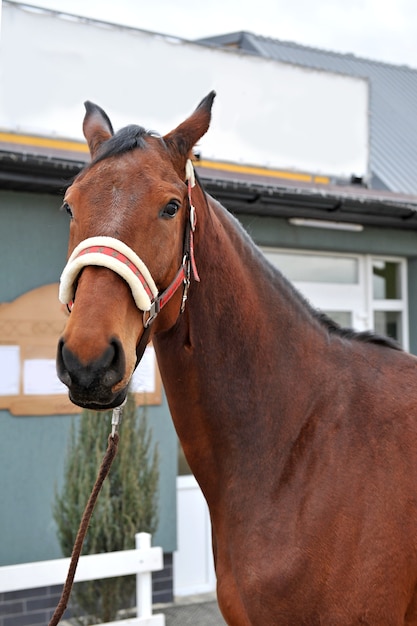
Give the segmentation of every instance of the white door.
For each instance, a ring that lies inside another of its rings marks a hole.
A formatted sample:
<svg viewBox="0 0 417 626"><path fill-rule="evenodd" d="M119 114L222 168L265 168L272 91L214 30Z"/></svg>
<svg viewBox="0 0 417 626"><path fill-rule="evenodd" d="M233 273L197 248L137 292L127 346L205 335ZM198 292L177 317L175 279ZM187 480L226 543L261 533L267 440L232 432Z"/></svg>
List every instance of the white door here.
<svg viewBox="0 0 417 626"><path fill-rule="evenodd" d="M212 552L211 527L207 504L193 475L177 476L177 539L178 549L174 554L173 566L174 570L174 594L180 596L207 593L215 590L216 582Z"/></svg>

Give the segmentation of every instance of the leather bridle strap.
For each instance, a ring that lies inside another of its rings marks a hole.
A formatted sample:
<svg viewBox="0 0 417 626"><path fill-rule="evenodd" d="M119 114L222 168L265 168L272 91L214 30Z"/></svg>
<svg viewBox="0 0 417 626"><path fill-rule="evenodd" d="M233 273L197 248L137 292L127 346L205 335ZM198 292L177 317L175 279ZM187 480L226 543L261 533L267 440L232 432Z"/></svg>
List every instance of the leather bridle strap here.
<svg viewBox="0 0 417 626"><path fill-rule="evenodd" d="M184 309L188 291L189 283L189 270L183 259L183 263L176 276L168 288L156 297L153 301L149 312L143 312L143 323L144 329L139 342L136 347L136 365L139 363L144 353L149 340L149 337L152 323L160 311L169 301L182 284L184 288L181 308L180 312L182 313Z"/></svg>

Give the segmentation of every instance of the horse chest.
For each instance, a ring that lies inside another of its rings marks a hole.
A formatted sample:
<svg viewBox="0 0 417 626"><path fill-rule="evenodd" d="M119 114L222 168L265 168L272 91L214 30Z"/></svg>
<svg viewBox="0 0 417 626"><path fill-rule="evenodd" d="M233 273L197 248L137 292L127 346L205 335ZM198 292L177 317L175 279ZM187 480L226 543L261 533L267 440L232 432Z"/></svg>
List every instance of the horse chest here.
<svg viewBox="0 0 417 626"><path fill-rule="evenodd" d="M308 492L308 476L301 477L297 485L291 484L286 495L273 502L260 486L256 500L250 490L246 494L250 506L245 505L244 487L240 504L229 493L229 507L219 522L213 517L214 541L217 567L219 603L229 624L233 626L308 625L348 626L361 623L376 626L417 624L417 617L411 614L406 622L405 616L412 601L416 568L410 566L408 555L416 549L416 542L410 534L399 533L396 515L387 511L382 515L377 505L383 503L377 489L376 500L365 490L362 499L359 493L352 492L353 509L346 508L351 500L342 494L348 494L353 479L347 475L338 494L334 483L325 480L320 489ZM390 549L379 547L390 536Z"/></svg>
<svg viewBox="0 0 417 626"><path fill-rule="evenodd" d="M229 626L351 626L355 624L365 624L369 626L416 626L417 617L407 606L407 602L396 593L396 586L379 582L377 590L371 580L363 578L359 584L349 584L349 577L343 580L331 581L324 581L307 567L303 570L289 561L283 555L280 564L271 552L261 568L250 568L247 563L245 573L239 576L239 571L225 571L218 581L218 599L220 607ZM321 569L325 571L325 563Z"/></svg>

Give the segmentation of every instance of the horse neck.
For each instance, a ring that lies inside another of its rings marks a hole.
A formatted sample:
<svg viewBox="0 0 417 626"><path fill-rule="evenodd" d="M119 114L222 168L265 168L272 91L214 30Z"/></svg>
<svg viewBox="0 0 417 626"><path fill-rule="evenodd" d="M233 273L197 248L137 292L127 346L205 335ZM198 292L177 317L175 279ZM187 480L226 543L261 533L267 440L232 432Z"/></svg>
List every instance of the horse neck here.
<svg viewBox="0 0 417 626"><path fill-rule="evenodd" d="M209 197L209 207L204 200L196 203L198 219L195 241L195 253L201 283L192 282L186 309L174 328L155 337L154 341L162 377L175 426L189 462L197 478L212 474L234 455L247 453L246 448L256 442L267 447L275 430L279 437L285 437L290 404L294 419L294 392L302 375L307 383L306 354L313 355L321 337L308 309L286 280L273 269L230 214Z"/></svg>
<svg viewBox="0 0 417 626"><path fill-rule="evenodd" d="M325 342L326 334L314 315L310 306L277 269L270 264L233 216L210 196L206 196L207 206L198 208L199 222L195 246L197 263L202 282L192 284L187 316L181 321L188 332L190 344L198 354L200 347L204 353L209 346L206 358L216 361L220 358L227 369L227 362L236 357L236 364L255 369L260 368L259 355L277 365L281 363L298 368L304 359L304 349Z"/></svg>

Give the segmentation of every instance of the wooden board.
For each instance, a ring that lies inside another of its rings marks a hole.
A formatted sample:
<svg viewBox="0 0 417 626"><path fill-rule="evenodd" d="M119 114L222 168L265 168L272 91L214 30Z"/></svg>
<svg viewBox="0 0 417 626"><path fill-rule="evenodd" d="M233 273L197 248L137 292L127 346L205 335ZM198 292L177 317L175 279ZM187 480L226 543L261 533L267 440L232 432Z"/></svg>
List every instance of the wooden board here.
<svg viewBox="0 0 417 626"><path fill-rule="evenodd" d="M70 402L65 386L58 379L55 369L55 359L58 340L63 330L67 315L66 308L58 301L58 283L38 287L22 295L12 302L0 304L0 409L8 409L13 415L49 415L79 413L81 409ZM135 376L136 386L141 391L135 392L137 404L161 404L161 381L152 346L148 346L147 350Z"/></svg>

